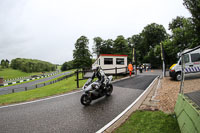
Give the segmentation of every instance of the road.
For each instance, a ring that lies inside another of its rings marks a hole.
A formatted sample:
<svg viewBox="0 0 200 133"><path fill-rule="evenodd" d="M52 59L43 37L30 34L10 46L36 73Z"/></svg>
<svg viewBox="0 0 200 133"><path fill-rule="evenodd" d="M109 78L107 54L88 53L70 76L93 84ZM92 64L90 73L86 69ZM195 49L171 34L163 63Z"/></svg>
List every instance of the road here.
<svg viewBox="0 0 200 133"><path fill-rule="evenodd" d="M134 77L114 83L114 89L112 95L109 97L103 97L99 99L92 102L90 106L84 107L80 102L80 98L83 92L75 92L53 98L48 99L26 104L13 106L4 107L0 107L0 128L1 132L12 133L12 132L19 133L23 133L32 132L36 133L43 132L59 132L64 133L68 132L73 133L80 133L78 132L87 133L93 133L97 131L112 120L130 105L144 91L155 78L155 75L139 75Z"/></svg>
<svg viewBox="0 0 200 133"><path fill-rule="evenodd" d="M11 91L13 89L17 89L22 88L29 87L33 85L41 83L55 78L59 77L63 75L66 75L72 72L64 72L66 73L62 73L48 77L39 79L31 82L21 84L12 86L4 87L0 88L0 94L3 94L7 91Z"/></svg>

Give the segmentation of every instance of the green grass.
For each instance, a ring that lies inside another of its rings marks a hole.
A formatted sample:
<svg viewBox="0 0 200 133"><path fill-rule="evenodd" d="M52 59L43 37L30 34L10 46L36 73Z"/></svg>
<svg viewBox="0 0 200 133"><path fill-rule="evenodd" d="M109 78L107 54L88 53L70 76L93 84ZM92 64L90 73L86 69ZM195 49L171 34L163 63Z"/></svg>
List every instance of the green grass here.
<svg viewBox="0 0 200 133"><path fill-rule="evenodd" d="M66 93L77 89L76 86L77 85L75 79L76 79L76 75L73 76L66 79L53 84L42 87L35 89L21 92L4 95L0 95L0 105L5 105L9 104L22 102L29 101L46 97L61 94ZM87 80L79 80L79 87L82 87L86 81ZM83 78L82 77L82 73L79 74L79 79ZM96 80L96 79L97 78L93 79ZM49 79L48 83L50 81ZM32 81L27 81L30 82Z"/></svg>
<svg viewBox="0 0 200 133"><path fill-rule="evenodd" d="M62 65L60 65L56 67L58 68L56 69L61 70Z"/></svg>
<svg viewBox="0 0 200 133"><path fill-rule="evenodd" d="M172 114L166 114L160 111L135 111L131 116L122 126L115 131L115 133L180 133L180 130L178 125L177 120Z"/></svg>
<svg viewBox="0 0 200 133"><path fill-rule="evenodd" d="M76 86L75 76L74 76L67 79L61 81L54 84L49 85L39 88L27 91L26 91L15 93L5 95L1 95L0 98L0 105L5 105L13 103L17 103L22 102L29 101L46 97L54 95L61 94L72 91L77 89ZM80 86L84 86L82 85L87 81L85 80L81 80L79 83Z"/></svg>
<svg viewBox="0 0 200 133"><path fill-rule="evenodd" d="M4 80L17 78L21 77L25 77L33 75L42 74L40 73L30 73L22 72L22 71L9 68L5 68L7 69L2 69L0 72L0 77L3 77L4 79Z"/></svg>
<svg viewBox="0 0 200 133"><path fill-rule="evenodd" d="M37 79L36 77L36 79L22 82L20 83L13 84L5 86L0 86L0 88L11 86L13 86L22 84L32 82L38 80L42 79L41 78ZM63 75L54 79L49 80L41 83L39 84L43 84L51 81L57 80L57 79L65 76L67 75ZM67 72L68 71L65 71L61 73ZM42 78L46 78L48 77L44 77ZM72 72L73 72L73 71L72 70ZM56 75L57 75L57 74L56 73Z"/></svg>

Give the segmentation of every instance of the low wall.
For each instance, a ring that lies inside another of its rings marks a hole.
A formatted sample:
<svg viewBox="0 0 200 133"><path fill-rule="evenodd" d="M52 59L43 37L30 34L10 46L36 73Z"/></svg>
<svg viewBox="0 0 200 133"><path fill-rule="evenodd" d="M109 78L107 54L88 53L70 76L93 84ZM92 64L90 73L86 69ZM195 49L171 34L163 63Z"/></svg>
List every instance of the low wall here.
<svg viewBox="0 0 200 133"><path fill-rule="evenodd" d="M182 94L179 94L178 97L175 108L175 111L177 118L180 129L182 133L200 133L200 112L199 107L194 104L190 99Z"/></svg>

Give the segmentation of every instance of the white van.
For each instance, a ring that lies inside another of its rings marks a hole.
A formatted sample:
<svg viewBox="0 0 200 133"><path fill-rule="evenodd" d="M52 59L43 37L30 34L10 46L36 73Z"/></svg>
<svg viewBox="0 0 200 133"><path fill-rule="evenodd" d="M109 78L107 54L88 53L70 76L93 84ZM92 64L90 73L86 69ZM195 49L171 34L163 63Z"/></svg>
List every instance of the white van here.
<svg viewBox="0 0 200 133"><path fill-rule="evenodd" d="M194 51L190 52L189 51L191 51L191 49L188 49L184 51L183 50L182 54L186 53L184 56L185 67L185 71L186 75L188 73L193 73L200 72L200 49L198 49ZM170 77L174 78L176 80L180 81L181 79L181 73L182 69L181 62L181 57L180 57L177 63L178 64L173 64L170 68L169 73ZM187 52L188 52L189 52L188 54Z"/></svg>

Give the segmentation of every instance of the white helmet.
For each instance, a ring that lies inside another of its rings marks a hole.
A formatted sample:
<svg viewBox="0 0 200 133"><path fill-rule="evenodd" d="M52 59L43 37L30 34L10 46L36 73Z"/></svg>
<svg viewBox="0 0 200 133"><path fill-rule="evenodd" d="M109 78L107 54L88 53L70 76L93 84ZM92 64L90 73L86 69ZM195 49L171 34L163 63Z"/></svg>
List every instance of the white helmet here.
<svg viewBox="0 0 200 133"><path fill-rule="evenodd" d="M95 65L93 67L92 65L92 70L98 70L99 68L99 66Z"/></svg>
<svg viewBox="0 0 200 133"><path fill-rule="evenodd" d="M97 68L96 64L95 66L92 66L92 70L96 70Z"/></svg>

